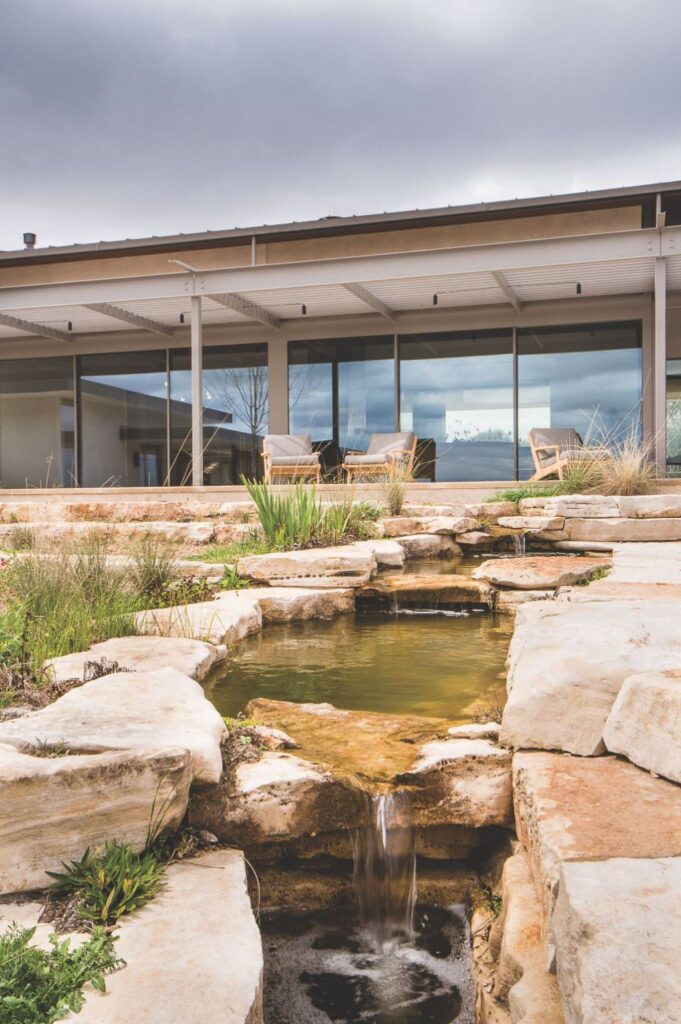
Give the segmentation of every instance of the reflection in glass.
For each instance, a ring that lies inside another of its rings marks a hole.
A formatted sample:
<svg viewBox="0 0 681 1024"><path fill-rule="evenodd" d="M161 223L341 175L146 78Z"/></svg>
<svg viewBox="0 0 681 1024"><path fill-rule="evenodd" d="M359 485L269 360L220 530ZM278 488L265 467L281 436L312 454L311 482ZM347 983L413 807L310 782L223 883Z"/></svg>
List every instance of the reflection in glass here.
<svg viewBox="0 0 681 1024"><path fill-rule="evenodd" d="M0 366L0 487L68 487L76 484L75 457L73 360L71 356L1 361Z"/></svg>
<svg viewBox="0 0 681 1024"><path fill-rule="evenodd" d="M160 486L165 483L167 462L167 379L165 350L81 356L78 361L81 408L82 464L82 486Z"/></svg>
<svg viewBox="0 0 681 1024"><path fill-rule="evenodd" d="M203 351L204 483L214 485L239 483L242 475L250 478L262 475L261 457L262 439L268 428L268 377L266 344L237 346L205 347ZM170 398L171 484L180 485L191 483L191 359L189 349L170 351Z"/></svg>
<svg viewBox="0 0 681 1024"><path fill-rule="evenodd" d="M413 430L419 439L417 476L438 481L509 480L514 474L513 443L513 349L512 331L451 333L407 335L400 338L400 425L402 430Z"/></svg>
<svg viewBox="0 0 681 1024"><path fill-rule="evenodd" d="M667 467L668 476L681 477L681 359L667 360L667 386L666 419Z"/></svg>
<svg viewBox="0 0 681 1024"><path fill-rule="evenodd" d="M313 440L323 452L325 468L329 469L342 462L346 450L366 451L371 433L392 432L395 428L394 378L394 342L392 336L369 338L347 338L308 342L290 342L289 347L289 428L292 433L310 433Z"/></svg>
<svg viewBox="0 0 681 1024"><path fill-rule="evenodd" d="M640 336L638 324L596 325L522 330L518 331L519 431L519 475L523 480L532 474L533 466L527 440L528 431L534 428L553 427L573 428L592 444L604 439L618 441L639 429L642 380Z"/></svg>

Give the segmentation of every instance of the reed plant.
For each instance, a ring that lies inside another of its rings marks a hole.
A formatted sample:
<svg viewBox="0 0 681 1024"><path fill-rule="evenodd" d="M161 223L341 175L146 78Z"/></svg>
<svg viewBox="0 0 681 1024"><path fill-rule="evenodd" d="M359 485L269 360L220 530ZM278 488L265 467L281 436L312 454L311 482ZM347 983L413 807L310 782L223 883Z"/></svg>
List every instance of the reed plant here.
<svg viewBox="0 0 681 1024"><path fill-rule="evenodd" d="M372 535L370 524L376 519L380 511L370 502L354 502L352 493L342 494L325 503L318 498L316 487L299 483L283 491L276 491L269 485L244 479L244 483L255 505L266 541L273 549L286 550L326 544L336 544L355 539L362 539Z"/></svg>

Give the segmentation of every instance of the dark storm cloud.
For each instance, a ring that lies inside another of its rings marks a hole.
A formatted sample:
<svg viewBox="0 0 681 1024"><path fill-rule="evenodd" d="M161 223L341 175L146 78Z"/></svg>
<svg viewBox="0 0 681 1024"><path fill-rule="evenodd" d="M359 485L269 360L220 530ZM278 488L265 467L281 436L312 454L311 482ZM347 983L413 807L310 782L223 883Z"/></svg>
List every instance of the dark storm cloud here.
<svg viewBox="0 0 681 1024"><path fill-rule="evenodd" d="M0 0L0 247L16 247L23 230L36 230L42 244L216 228L319 216L464 202L681 177L680 71L677 52L681 11L677 0L428 0L116 0Z"/></svg>

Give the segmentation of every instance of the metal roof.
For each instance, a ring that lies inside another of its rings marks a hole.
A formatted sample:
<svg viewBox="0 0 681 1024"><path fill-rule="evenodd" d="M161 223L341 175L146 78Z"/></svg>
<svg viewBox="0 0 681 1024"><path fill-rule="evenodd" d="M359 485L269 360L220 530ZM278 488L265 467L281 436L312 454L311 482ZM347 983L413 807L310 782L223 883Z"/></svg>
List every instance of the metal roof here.
<svg viewBox="0 0 681 1024"><path fill-rule="evenodd" d="M422 227L464 220L486 219L501 215L514 217L528 215L537 210L558 210L573 206L614 205L649 199L658 193L681 192L681 180L670 182L491 202L343 217L325 217L315 220L161 236L37 248L0 251L0 266L5 265L128 255L183 249L247 244L253 237L260 242L326 235L359 233L374 230L393 230L403 227Z"/></svg>

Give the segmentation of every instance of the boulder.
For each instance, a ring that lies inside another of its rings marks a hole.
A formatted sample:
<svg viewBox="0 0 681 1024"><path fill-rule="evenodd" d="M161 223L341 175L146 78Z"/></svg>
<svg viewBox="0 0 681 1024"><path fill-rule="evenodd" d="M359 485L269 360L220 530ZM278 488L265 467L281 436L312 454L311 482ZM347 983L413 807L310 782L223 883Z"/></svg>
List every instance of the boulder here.
<svg viewBox="0 0 681 1024"><path fill-rule="evenodd" d="M189 812L191 827L206 829L214 833L222 841L238 847L248 847L265 843L280 843L308 835L360 827L368 823L368 807L364 794L348 780L342 781L331 773L295 755L274 751L266 751L256 760L247 760L238 765L218 786L204 787L192 793Z"/></svg>
<svg viewBox="0 0 681 1024"><path fill-rule="evenodd" d="M450 738L429 741L420 747L417 760L412 768L398 777L399 782L411 787L410 802L413 823L420 826L451 824L479 828L491 825L508 826L513 822L511 764L511 752L486 739Z"/></svg>
<svg viewBox="0 0 681 1024"><path fill-rule="evenodd" d="M262 538L264 536L261 528L258 524L252 523L242 523L218 522L214 528L214 538L216 543L221 544L234 544L249 540L254 537Z"/></svg>
<svg viewBox="0 0 681 1024"><path fill-rule="evenodd" d="M401 537L422 534L430 534L453 535L477 529L478 521L468 516L450 516L427 516L423 517L411 516L405 516L389 517L382 520L385 537Z"/></svg>
<svg viewBox="0 0 681 1024"><path fill-rule="evenodd" d="M262 629L262 615L258 601L247 590L227 592L214 600L139 612L135 621L136 631L141 634L170 637L192 638L216 645L233 645L246 636Z"/></svg>
<svg viewBox="0 0 681 1024"><path fill-rule="evenodd" d="M681 946L681 858L642 859L624 856L595 862L569 862L562 865L558 897L552 923L552 932L556 953L556 972L568 1024L676 1024L681 1020L681 974L679 970L679 950Z"/></svg>
<svg viewBox="0 0 681 1024"><path fill-rule="evenodd" d="M503 929L493 998L510 1007L512 1020L524 1024L564 1024L559 989L555 977L546 971L544 946L541 931L541 911L527 854L521 850L505 861L502 877L502 908L498 926Z"/></svg>
<svg viewBox="0 0 681 1024"><path fill-rule="evenodd" d="M576 602L558 601L532 603L519 608L508 660L508 699L503 715L501 738L509 746L564 750L583 755L599 754L604 750L603 727L624 679L634 673L678 667L681 660L681 632L678 628L679 603L669 599L627 599L591 600L585 597Z"/></svg>
<svg viewBox="0 0 681 1024"><path fill-rule="evenodd" d="M463 547L486 548L490 548L495 542L495 538L489 533L483 531L476 530L465 533L456 535L456 542Z"/></svg>
<svg viewBox="0 0 681 1024"><path fill-rule="evenodd" d="M517 509L515 501L490 501L488 502L480 502L466 505L464 510L466 515L470 517L484 522L496 524L501 516L511 516L516 514Z"/></svg>
<svg viewBox="0 0 681 1024"><path fill-rule="evenodd" d="M113 673L71 690L44 708L0 725L0 742L25 751L38 745L67 748L72 754L125 750L141 755L151 751L184 749L190 752L192 776L197 782L218 783L222 773L220 742L226 731L222 718L206 697L199 683L173 668L165 668L157 671Z"/></svg>
<svg viewBox="0 0 681 1024"><path fill-rule="evenodd" d="M352 546L356 550L372 552L375 555L378 568L400 568L404 565L405 557L405 553L402 545L395 540L389 539L376 538L368 540L355 542Z"/></svg>
<svg viewBox="0 0 681 1024"><path fill-rule="evenodd" d="M528 603L538 601L546 601L551 599L553 595L544 590L502 590L497 593L496 598L495 610L499 613L514 616L520 607Z"/></svg>
<svg viewBox="0 0 681 1024"><path fill-rule="evenodd" d="M80 1014L67 1017L76 1024L121 1024L128 1021L149 1024L187 1024L191 1021L222 1021L232 1024L263 1024L262 995L263 957L261 939L249 899L243 854L235 850L214 850L191 860L182 860L168 867L166 888L143 909L120 921L116 951L127 966L106 978L107 993L102 995L88 987L85 1005Z"/></svg>
<svg viewBox="0 0 681 1024"><path fill-rule="evenodd" d="M358 549L352 545L345 547L335 547L308 549L249 556L239 559L237 563L237 570L240 575L255 581L275 584L281 586L351 587L359 586L368 581L376 568L376 557L372 551Z"/></svg>
<svg viewBox="0 0 681 1024"><path fill-rule="evenodd" d="M257 601L261 611L263 624L278 622L302 621L312 619L329 619L341 614L346 614L354 611L354 590L350 588L338 589L323 588L317 589L298 587L281 587L274 586L249 589L249 597Z"/></svg>
<svg viewBox="0 0 681 1024"><path fill-rule="evenodd" d="M405 573L384 576L366 584L357 591L357 607L369 606L385 608L405 607L468 608L490 609L494 602L494 590L486 583L477 581L469 576L454 574L414 574Z"/></svg>
<svg viewBox="0 0 681 1024"><path fill-rule="evenodd" d="M191 758L187 749L149 747L144 751L125 749L60 757L28 756L3 740L0 744L0 805L4 809L0 819L0 894L46 888L52 881L45 872L59 869L61 862L80 858L88 847L102 846L109 839L128 841L138 850L144 847L155 809L164 808L164 825L170 829L178 827L186 811L192 771ZM36 736L35 731L29 731L32 742Z"/></svg>
<svg viewBox="0 0 681 1024"><path fill-rule="evenodd" d="M515 755L513 761L513 781L516 828L520 840L529 853L533 874L541 902L544 934L548 936L548 928L558 889L561 864L570 861L594 861L620 857L648 858L681 856L681 787L662 779L655 778L625 761L610 756L592 759L540 752L523 752Z"/></svg>
<svg viewBox="0 0 681 1024"><path fill-rule="evenodd" d="M598 559L575 556L544 556L539 555L511 558L499 558L486 561L472 571L473 578L485 581L499 587L520 590L554 590L562 586L569 586L588 581L597 569L610 567L610 559Z"/></svg>
<svg viewBox="0 0 681 1024"><path fill-rule="evenodd" d="M218 512L221 520L229 522L235 522L258 521L257 511L254 502L250 500L242 501L230 501L224 502L219 505Z"/></svg>
<svg viewBox="0 0 681 1024"><path fill-rule="evenodd" d="M681 784L681 668L665 672L652 672L635 675L626 679L614 703L604 728L604 741L608 750L626 757L639 766Z"/></svg>
<svg viewBox="0 0 681 1024"><path fill-rule="evenodd" d="M461 548L451 536L436 534L418 534L420 535L404 536L400 537L399 542L407 560L414 559L453 558L462 554Z"/></svg>
<svg viewBox="0 0 681 1024"><path fill-rule="evenodd" d="M135 671L150 671L170 667L196 680L204 678L217 660L218 652L213 645L192 639L154 636L129 636L109 640L92 646L88 651L51 659L46 663L51 679L58 684L85 680L85 666L89 663L98 663L104 667L116 665L122 670Z"/></svg>

